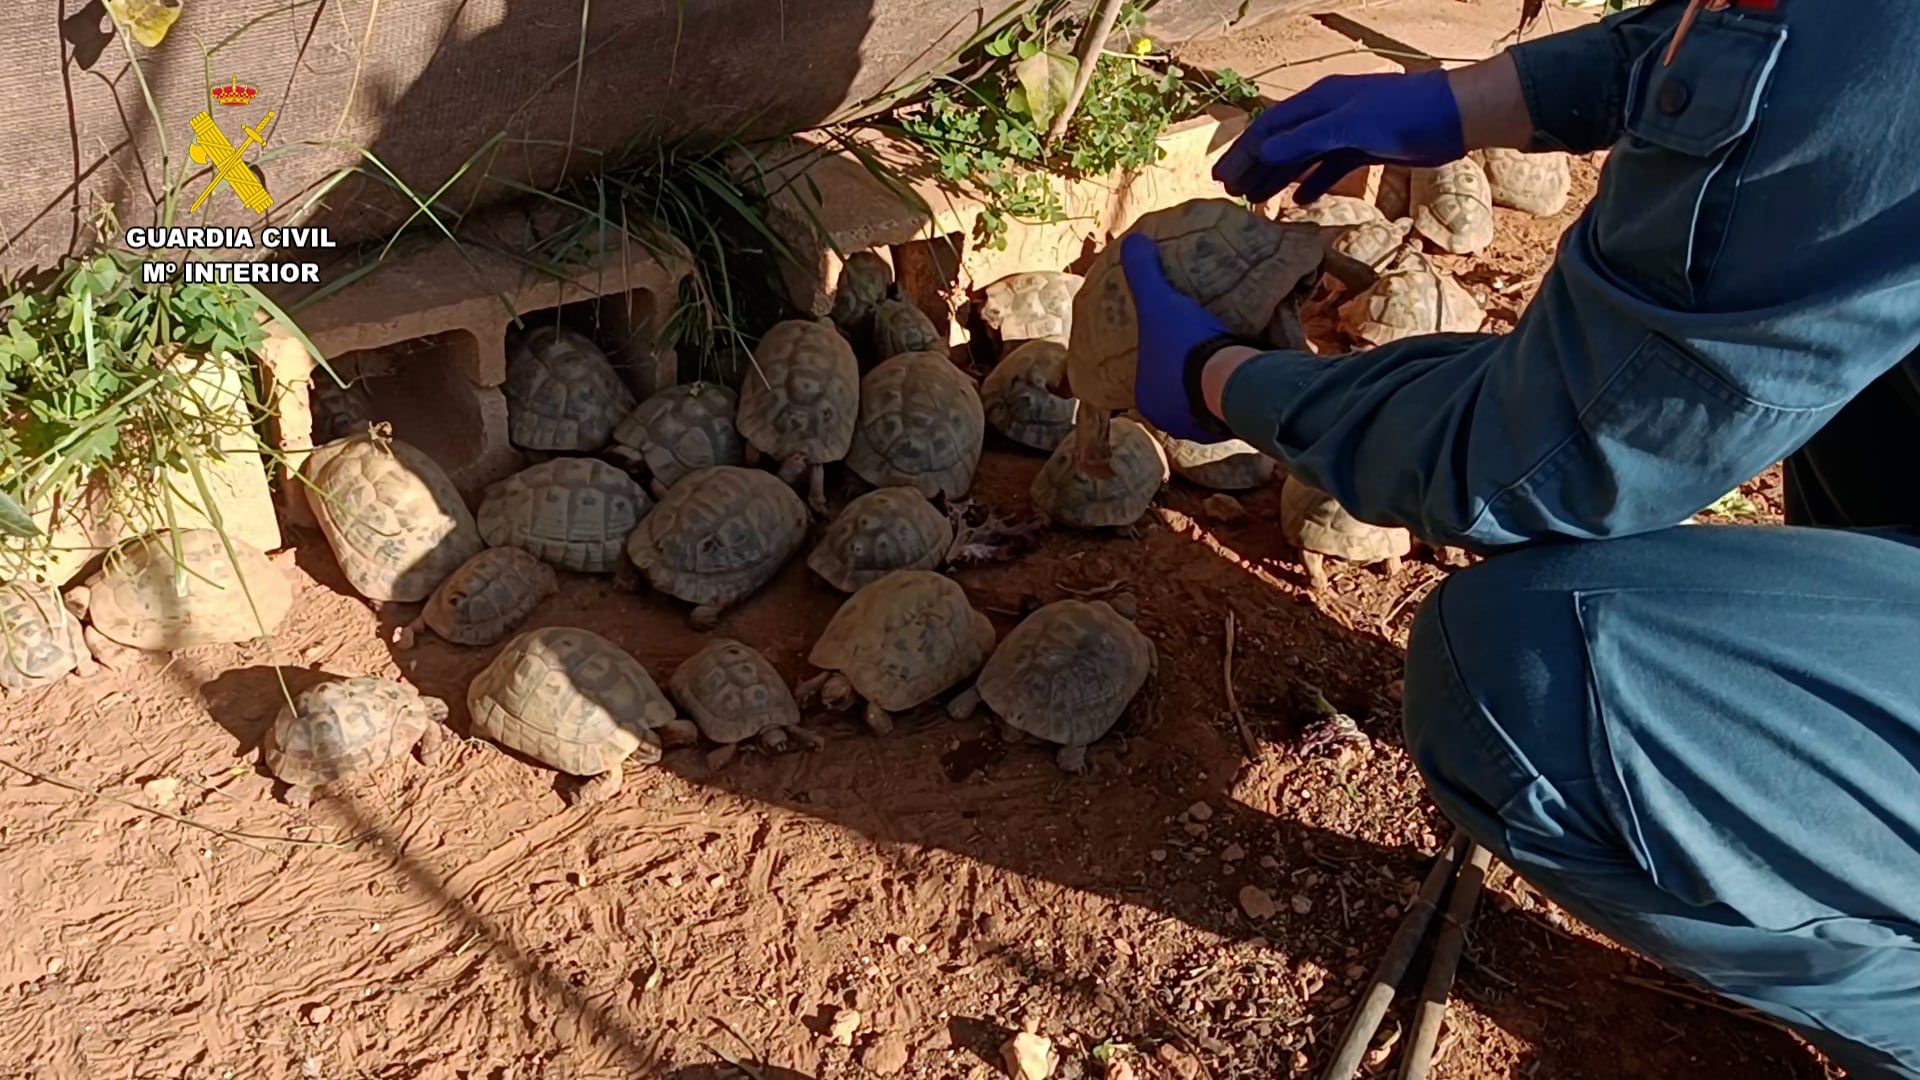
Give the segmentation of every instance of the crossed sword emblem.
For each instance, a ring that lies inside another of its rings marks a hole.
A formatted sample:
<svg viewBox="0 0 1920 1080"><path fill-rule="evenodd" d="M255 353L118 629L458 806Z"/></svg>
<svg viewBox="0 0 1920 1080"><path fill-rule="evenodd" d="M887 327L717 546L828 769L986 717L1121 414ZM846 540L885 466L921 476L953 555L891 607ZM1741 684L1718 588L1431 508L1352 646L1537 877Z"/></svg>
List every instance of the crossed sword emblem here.
<svg viewBox="0 0 1920 1080"><path fill-rule="evenodd" d="M270 110L257 126L243 128L247 137L236 149L205 110L201 110L190 122L196 137L188 153L196 164L212 164L217 176L189 207L189 213L196 212L209 195L223 182L228 184L245 205L256 214L264 213L274 202L258 177L242 157L243 152L255 144L264 144L263 132L274 119L275 112Z"/></svg>

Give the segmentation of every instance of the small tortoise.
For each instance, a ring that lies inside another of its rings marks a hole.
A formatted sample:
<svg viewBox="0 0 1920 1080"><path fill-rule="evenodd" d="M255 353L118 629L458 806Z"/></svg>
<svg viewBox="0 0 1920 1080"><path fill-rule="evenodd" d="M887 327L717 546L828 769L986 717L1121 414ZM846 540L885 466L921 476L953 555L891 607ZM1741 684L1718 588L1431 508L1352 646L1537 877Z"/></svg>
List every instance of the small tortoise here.
<svg viewBox="0 0 1920 1080"><path fill-rule="evenodd" d="M1411 211L1411 170L1406 166L1388 165L1382 168L1375 204L1387 220L1396 220L1409 216Z"/></svg>
<svg viewBox="0 0 1920 1080"><path fill-rule="evenodd" d="M775 667L761 653L734 639L717 638L675 668L668 683L671 696L707 739L721 746L708 756L709 768L721 768L733 759L740 744L754 739L766 750L777 752L785 748L790 736L812 748L825 742L819 735L800 726L801 718L798 703Z"/></svg>
<svg viewBox="0 0 1920 1080"><path fill-rule="evenodd" d="M1035 271L1012 274L985 286L979 312L982 321L1004 344L1045 339L1064 344L1069 340L1074 298L1084 283L1082 275L1055 271Z"/></svg>
<svg viewBox="0 0 1920 1080"><path fill-rule="evenodd" d="M839 275L830 314L831 321L850 336L865 337L870 329L875 307L887 297L893 285L892 270L886 261L872 250L853 252L844 262Z"/></svg>
<svg viewBox="0 0 1920 1080"><path fill-rule="evenodd" d="M1152 641L1107 601L1067 599L1044 605L1020 622L997 646L981 670L973 688L950 703L949 712L958 720L972 714L980 702L991 710L1008 742L1030 735L1059 745L1055 761L1064 772L1081 773L1087 771L1086 748L1108 733L1145 683L1157 671L1157 651Z"/></svg>
<svg viewBox="0 0 1920 1080"><path fill-rule="evenodd" d="M503 546L485 549L453 572L430 596L421 614L403 630L399 644L409 648L417 631L425 627L450 643L482 647L502 641L558 588L557 575L551 566L523 548Z"/></svg>
<svg viewBox="0 0 1920 1080"><path fill-rule="evenodd" d="M952 579L930 570L896 570L862 587L842 604L810 651L809 662L823 671L795 689L803 705L817 695L829 709L841 710L864 698L866 725L878 735L893 729L892 714L927 702L977 672L993 650L997 635L988 616L972 607L963 588Z"/></svg>
<svg viewBox="0 0 1920 1080"><path fill-rule="evenodd" d="M1413 170L1410 183L1411 220L1415 231L1442 250L1458 254L1470 254L1483 250L1493 241L1495 224L1492 209L1492 197L1486 173L1472 158L1463 158L1439 167Z"/></svg>
<svg viewBox="0 0 1920 1080"><path fill-rule="evenodd" d="M696 606L690 616L695 629L712 629L726 609L751 595L771 580L804 543L810 521L807 509L793 489L765 471L736 466L714 466L689 473L633 531L625 546L629 556L654 589Z"/></svg>
<svg viewBox="0 0 1920 1080"><path fill-rule="evenodd" d="M1286 208L1282 215L1284 220L1310 222L1331 227L1357 226L1386 219L1381 211L1372 203L1357 197L1327 194L1310 204Z"/></svg>
<svg viewBox="0 0 1920 1080"><path fill-rule="evenodd" d="M1144 514L1171 473L1162 444L1139 423L1127 417L1116 417L1112 422L1111 476L1097 477L1075 468L1075 444L1085 432L1077 428L1066 436L1036 475L1029 492L1035 509L1051 521L1082 528L1129 528Z"/></svg>
<svg viewBox="0 0 1920 1080"><path fill-rule="evenodd" d="M1329 244L1329 252L1351 258L1377 272L1383 271L1394 259L1406 244L1412 229L1411 218L1402 217L1391 222L1383 218L1358 225L1344 231Z"/></svg>
<svg viewBox="0 0 1920 1080"><path fill-rule="evenodd" d="M835 588L848 594L896 569L935 569L947 558L955 537L952 522L917 489L904 485L879 488L852 499L825 529L807 561L808 567Z"/></svg>
<svg viewBox="0 0 1920 1080"><path fill-rule="evenodd" d="M901 296L896 285L890 296L875 306L873 317L873 345L877 359L882 361L904 353L946 350L947 344L932 319Z"/></svg>
<svg viewBox="0 0 1920 1080"><path fill-rule="evenodd" d="M636 397L602 352L589 338L561 326L539 326L515 337L509 346L505 381L501 388L509 407L509 439L514 445L530 451L592 452L606 445L620 419L633 409Z"/></svg>
<svg viewBox="0 0 1920 1080"><path fill-rule="evenodd" d="M1055 340L1031 340L1013 349L989 370L979 389L985 421L997 431L1018 444L1051 453L1072 428L1079 402L1057 392L1066 380L1067 348Z"/></svg>
<svg viewBox="0 0 1920 1080"><path fill-rule="evenodd" d="M423 696L411 686L385 678L355 677L329 680L300 693L291 704L283 704L262 745L263 761L270 772L288 786L278 797L291 806L305 807L319 790L338 781L393 762L418 747L421 762L431 768L440 764L450 743L444 723L450 712L445 700Z"/></svg>
<svg viewBox="0 0 1920 1080"><path fill-rule="evenodd" d="M64 601L50 588L28 581L0 582L0 691L22 691L48 685L73 672L82 678L94 675L98 669L86 643L81 620L83 608L71 601Z"/></svg>
<svg viewBox="0 0 1920 1080"><path fill-rule="evenodd" d="M743 460L743 444L735 424L738 396L719 382L693 382L666 387L639 404L614 430L613 439L644 463L651 473L651 489L655 498L665 497L665 492L692 470L715 465L739 465Z"/></svg>
<svg viewBox="0 0 1920 1080"><path fill-rule="evenodd" d="M1198 300L1235 334L1280 345L1305 345L1297 304L1316 284L1330 230L1309 222L1276 222L1225 199L1201 199L1146 214L1128 232L1144 234L1156 240L1168 281L1179 291ZM1108 421L1112 413L1137 408L1134 390L1138 338L1135 306L1120 260L1121 242L1110 243L1094 262L1074 302L1072 336L1068 350L1069 385L1081 404L1076 419L1076 467L1097 476L1111 475L1112 441Z"/></svg>
<svg viewBox="0 0 1920 1080"><path fill-rule="evenodd" d="M561 458L532 466L487 487L477 517L479 531L489 546L518 546L559 568L582 573L612 573L618 571L621 547L637 525L655 506L639 483L621 469L600 460L587 458Z"/></svg>
<svg viewBox="0 0 1920 1080"><path fill-rule="evenodd" d="M425 598L446 576L485 546L473 516L445 471L427 455L411 445L372 431L337 440L313 451L303 465L309 505L350 587L374 601L416 602Z"/></svg>
<svg viewBox="0 0 1920 1080"><path fill-rule="evenodd" d="M1332 496L1290 475L1282 489L1281 524L1286 541L1300 549L1311 587L1318 592L1329 585L1324 559L1325 555L1360 564L1384 562L1389 578L1400 573L1401 559L1411 551L1411 534L1403 528L1377 526L1354 519Z"/></svg>
<svg viewBox="0 0 1920 1080"><path fill-rule="evenodd" d="M592 778L569 796L573 805L601 802L619 793L628 759L648 764L660 761L665 747L695 743L698 729L681 717L640 662L607 639L586 629L548 626L516 635L469 685L467 699L474 733L570 776Z"/></svg>
<svg viewBox="0 0 1920 1080"><path fill-rule="evenodd" d="M905 352L881 362L863 378L858 423L845 459L849 469L873 486L911 485L930 498L962 496L969 490L982 453L985 425L983 406L973 380L939 352Z"/></svg>
<svg viewBox="0 0 1920 1080"><path fill-rule="evenodd" d="M274 561L238 538L225 538L212 528L158 532L136 540L111 555L88 583L69 592L69 602L84 606L88 620L87 635L95 656L106 662L121 649L164 652L211 644L239 643L270 635L285 619L293 604L293 585L287 573Z"/></svg>
<svg viewBox="0 0 1920 1080"><path fill-rule="evenodd" d="M1339 306L1340 323L1355 337L1376 346L1409 336L1434 333L1469 333L1479 330L1485 314L1469 292L1450 276L1420 257L1391 267L1360 293Z"/></svg>
<svg viewBox="0 0 1920 1080"><path fill-rule="evenodd" d="M741 392L736 423L749 445L746 458L750 464L760 452L778 460L781 480L791 485L808 475L808 504L817 514L827 513L824 465L843 460L851 443L858 418L861 372L852 347L826 321L788 320L775 324L762 338L754 354L757 370L748 372Z"/></svg>
<svg viewBox="0 0 1920 1080"><path fill-rule="evenodd" d="M1529 153L1505 148L1488 148L1476 153L1486 173L1493 204L1517 210L1539 217L1552 216L1564 209L1569 199L1571 182L1569 158L1564 152Z"/></svg>
<svg viewBox="0 0 1920 1080"><path fill-rule="evenodd" d="M1231 439L1215 443L1203 443L1174 438L1162 435L1172 472L1200 486L1223 491L1245 490L1261 486L1271 480L1279 463L1243 440Z"/></svg>

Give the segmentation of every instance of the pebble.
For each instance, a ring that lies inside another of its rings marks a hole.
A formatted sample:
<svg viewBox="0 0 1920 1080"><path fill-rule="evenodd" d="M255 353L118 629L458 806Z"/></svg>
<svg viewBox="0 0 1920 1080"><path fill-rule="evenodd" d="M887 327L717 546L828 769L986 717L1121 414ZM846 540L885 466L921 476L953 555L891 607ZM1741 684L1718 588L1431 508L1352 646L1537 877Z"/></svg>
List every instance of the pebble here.
<svg viewBox="0 0 1920 1080"><path fill-rule="evenodd" d="M1202 1073L1199 1063L1189 1054L1171 1044L1162 1044L1156 1051L1156 1058L1180 1080L1200 1080Z"/></svg>
<svg viewBox="0 0 1920 1080"><path fill-rule="evenodd" d="M1031 1032L1023 1031L1017 1033L1002 1046L1001 1053L1007 1072L1017 1080L1046 1080L1051 1077L1059 1061L1051 1040Z"/></svg>
<svg viewBox="0 0 1920 1080"><path fill-rule="evenodd" d="M1351 997L1347 995L1342 995L1337 997L1330 1003L1329 1008L1331 1012L1339 1012L1349 1007L1352 1003Z"/></svg>
<svg viewBox="0 0 1920 1080"><path fill-rule="evenodd" d="M166 808L172 806L177 800L179 779L171 777L162 777L145 782L141 787L150 804L158 808Z"/></svg>
<svg viewBox="0 0 1920 1080"><path fill-rule="evenodd" d="M1183 827L1184 831L1190 836L1197 837L1204 835L1208 828L1203 824L1191 821L1184 823Z"/></svg>
<svg viewBox="0 0 1920 1080"><path fill-rule="evenodd" d="M1235 862L1244 858L1247 853L1243 847L1237 844L1231 844L1220 853L1221 860L1228 862Z"/></svg>
<svg viewBox="0 0 1920 1080"><path fill-rule="evenodd" d="M1155 862L1164 862L1167 857L1167 853L1165 849L1159 848L1150 850L1149 855L1150 859Z"/></svg>
<svg viewBox="0 0 1920 1080"><path fill-rule="evenodd" d="M48 976L57 976L64 970L65 964L62 958L55 956L48 959L46 965L46 972Z"/></svg>
<svg viewBox="0 0 1920 1080"><path fill-rule="evenodd" d="M894 1034L888 1034L880 1037L863 1048L860 1057L860 1064L865 1068L879 1075L893 1075L905 1068L909 1057L909 1050L904 1039Z"/></svg>
<svg viewBox="0 0 1920 1080"><path fill-rule="evenodd" d="M1308 1071L1310 1064L1308 1056L1302 1051L1296 1050L1292 1056L1291 1063L1294 1073L1304 1073Z"/></svg>
<svg viewBox="0 0 1920 1080"><path fill-rule="evenodd" d="M1312 900L1304 894L1296 894L1291 897L1289 902L1290 906L1295 913L1304 915L1310 912L1313 906Z"/></svg>
<svg viewBox="0 0 1920 1080"><path fill-rule="evenodd" d="M836 1013L831 1023L830 1036L833 1041L843 1046L851 1046L854 1035L860 1027L862 1016L858 1010L844 1007Z"/></svg>
<svg viewBox="0 0 1920 1080"><path fill-rule="evenodd" d="M309 1006L306 1012L306 1020L315 1025L324 1024L329 1020L333 1011L330 1006L323 1004L314 1004Z"/></svg>
<svg viewBox="0 0 1920 1080"><path fill-rule="evenodd" d="M1194 820L1203 822L1211 819L1214 811L1205 801L1199 801L1191 805L1186 812L1188 817Z"/></svg>
<svg viewBox="0 0 1920 1080"><path fill-rule="evenodd" d="M1276 914L1278 909L1270 894L1255 885L1245 885L1239 891L1238 898L1241 908L1249 917L1257 919L1269 918Z"/></svg>
<svg viewBox="0 0 1920 1080"><path fill-rule="evenodd" d="M1361 964L1356 963L1348 966L1346 970L1346 975L1349 980L1357 980L1365 977L1368 973L1368 968Z"/></svg>
<svg viewBox="0 0 1920 1080"><path fill-rule="evenodd" d="M1261 866L1268 869L1279 869L1281 865L1278 859L1271 855L1263 855L1259 861Z"/></svg>
<svg viewBox="0 0 1920 1080"><path fill-rule="evenodd" d="M1202 499L1201 510L1208 519L1221 524L1230 524L1239 522L1245 519L1247 515L1245 508L1237 498L1225 493L1217 493Z"/></svg>

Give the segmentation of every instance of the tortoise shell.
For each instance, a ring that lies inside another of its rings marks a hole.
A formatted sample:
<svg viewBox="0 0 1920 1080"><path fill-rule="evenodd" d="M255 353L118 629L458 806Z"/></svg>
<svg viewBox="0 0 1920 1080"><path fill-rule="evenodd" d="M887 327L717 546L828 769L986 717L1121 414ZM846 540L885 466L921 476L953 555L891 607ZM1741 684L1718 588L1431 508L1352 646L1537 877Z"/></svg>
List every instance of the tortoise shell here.
<svg viewBox="0 0 1920 1080"><path fill-rule="evenodd" d="M1423 258L1386 271L1370 286L1339 307L1340 322L1353 336L1376 346L1406 337L1440 332L1469 333L1479 330L1485 315L1471 294L1449 275L1430 267Z"/></svg>
<svg viewBox="0 0 1920 1080"><path fill-rule="evenodd" d="M979 313L982 321L1003 342L1049 339L1063 344L1069 340L1074 299L1085 280L1081 275L1055 271L1035 271L1012 274L985 286Z"/></svg>
<svg viewBox="0 0 1920 1080"><path fill-rule="evenodd" d="M312 421L312 437L322 444L341 438L366 431L372 420L371 404L364 386L355 382L342 387L329 378L316 378L310 386L308 397Z"/></svg>
<svg viewBox="0 0 1920 1080"><path fill-rule="evenodd" d="M501 388L508 404L510 441L518 447L539 451L588 452L606 446L616 425L635 405L635 396L600 349L589 338L560 326L539 326L515 337L509 345L505 381Z"/></svg>
<svg viewBox="0 0 1920 1080"><path fill-rule="evenodd" d="M951 521L915 488L905 485L880 488L852 499L827 527L807 560L808 567L838 590L849 593L896 569L935 569L946 556L955 536Z"/></svg>
<svg viewBox="0 0 1920 1080"><path fill-rule="evenodd" d="M973 608L960 584L931 570L895 570L860 588L841 605L811 650L808 661L816 667L842 673L860 696L888 711L902 711L924 703L976 673L992 651L997 633L986 615Z"/></svg>
<svg viewBox="0 0 1920 1080"><path fill-rule="evenodd" d="M1322 196L1310 204L1287 208L1283 215L1284 220L1310 222L1329 227L1355 226L1377 221L1385 221L1385 216L1374 204L1357 197L1327 194Z"/></svg>
<svg viewBox="0 0 1920 1080"><path fill-rule="evenodd" d="M1192 482L1215 490L1230 491L1254 488L1271 481L1279 463L1243 440L1231 439L1215 443L1201 443L1163 435L1169 462L1173 472Z"/></svg>
<svg viewBox="0 0 1920 1080"><path fill-rule="evenodd" d="M1506 148L1488 148L1476 153L1487 175L1492 204L1521 211L1536 216L1551 216L1564 210L1569 198L1571 182L1569 157L1561 152L1528 153Z"/></svg>
<svg viewBox="0 0 1920 1080"><path fill-rule="evenodd" d="M1042 606L1015 626L995 649L980 672L975 688L989 709L1012 727L1053 743L1085 745L1107 734L1152 673L1157 663L1154 642L1106 602L1065 599Z"/></svg>
<svg viewBox="0 0 1920 1080"><path fill-rule="evenodd" d="M873 314L873 345L878 358L883 360L906 353L930 351L944 351L947 345L931 318L907 301L896 296L881 301L875 306Z"/></svg>
<svg viewBox="0 0 1920 1080"><path fill-rule="evenodd" d="M1356 260L1378 271L1384 269L1406 242L1412 230L1411 218L1402 217L1391 222L1383 218L1359 224L1345 230L1329 244L1329 250Z"/></svg>
<svg viewBox="0 0 1920 1080"><path fill-rule="evenodd" d="M714 465L738 465L743 459L744 445L735 424L738 396L724 385L710 381L672 385L652 395L630 412L613 431L613 440L640 453L658 487L656 491L672 487L690 471Z"/></svg>
<svg viewBox="0 0 1920 1080"><path fill-rule="evenodd" d="M10 690L28 690L51 683L74 671L91 672L91 656L84 639L81 621L49 587L25 580L0 583L0 687Z"/></svg>
<svg viewBox="0 0 1920 1080"><path fill-rule="evenodd" d="M1406 555L1411 550L1411 533L1403 528L1372 525L1355 518L1331 495L1289 475L1282 491L1281 520L1283 533L1288 542L1297 548L1364 564Z"/></svg>
<svg viewBox="0 0 1920 1080"><path fill-rule="evenodd" d="M520 547L504 546L485 549L453 572L430 596L422 613L423 621L440 637L455 644L486 646L502 640L548 597L555 593L559 584L553 567Z"/></svg>
<svg viewBox="0 0 1920 1080"><path fill-rule="evenodd" d="M1169 463L1161 443L1140 424L1127 417L1115 417L1111 422L1112 476L1096 479L1075 468L1073 456L1079 430L1069 432L1036 475L1029 491L1035 508L1055 522L1082 528L1120 527L1130 525L1142 516L1170 474Z"/></svg>
<svg viewBox="0 0 1920 1080"><path fill-rule="evenodd" d="M586 458L561 458L532 466L487 487L477 517L479 532L489 546L517 546L562 569L584 573L613 573L618 567L621 547L638 523L653 510L652 500L631 476L607 462Z"/></svg>
<svg viewBox="0 0 1920 1080"><path fill-rule="evenodd" d="M212 529L162 531L136 540L110 556L88 584L87 616L94 630L112 642L140 650L168 651L210 644L238 643L270 635L285 618L293 603L293 586L287 575L263 554L238 538L226 538Z"/></svg>
<svg viewBox="0 0 1920 1080"><path fill-rule="evenodd" d="M1414 230L1442 250L1458 254L1471 254L1486 248L1495 236L1491 192L1486 172L1472 158L1463 158L1439 167L1412 170L1410 182L1411 218Z"/></svg>
<svg viewBox="0 0 1920 1080"><path fill-rule="evenodd" d="M527 631L513 638L469 686L467 699L474 733L572 776L595 776L631 758L644 763L658 762L664 751L659 729L677 720L674 707L640 663L603 636L578 628L548 627Z"/></svg>
<svg viewBox="0 0 1920 1080"><path fill-rule="evenodd" d="M1376 206L1387 220L1396 220L1409 216L1411 209L1410 188L1411 184L1410 169L1404 166L1388 165L1382 167L1378 190L1375 200Z"/></svg>
<svg viewBox="0 0 1920 1080"><path fill-rule="evenodd" d="M731 603L755 592L773 578L805 541L811 517L797 493L770 472L738 466L715 466L691 472L664 497L627 540L627 553L655 589L695 605Z"/></svg>
<svg viewBox="0 0 1920 1080"><path fill-rule="evenodd" d="M983 405L972 380L941 353L906 352L879 363L863 378L857 426L845 459L849 470L875 486L911 485L930 498L944 494L954 498L969 491L982 451L985 428Z"/></svg>
<svg viewBox="0 0 1920 1080"><path fill-rule="evenodd" d="M261 746L268 771L290 785L315 787L391 762L409 753L431 725L445 722L450 710L445 700L423 696L411 686L384 678L356 677L324 682L298 694L290 705L284 703Z"/></svg>
<svg viewBox="0 0 1920 1080"><path fill-rule="evenodd" d="M799 725L800 711L794 695L771 662L760 652L736 640L718 637L678 666L671 675L668 688L674 700L709 740L723 745L743 742L769 729Z"/></svg>
<svg viewBox="0 0 1920 1080"><path fill-rule="evenodd" d="M1022 445L1050 453L1072 429L1079 401L1055 392L1064 385L1067 366L1067 347L1055 340L1030 340L1010 351L989 372L978 389L986 422L1006 437Z"/></svg>
<svg viewBox="0 0 1920 1080"><path fill-rule="evenodd" d="M801 455L811 462L825 464L842 460L851 442L858 414L861 374L852 346L827 324L805 320L788 320L775 324L762 338L753 355L756 370L749 370L740 393L736 423L742 436L757 449L778 459Z"/></svg>
<svg viewBox="0 0 1920 1080"><path fill-rule="evenodd" d="M484 547L475 519L444 470L426 454L406 442L365 433L334 441L312 452L303 466L312 512L349 585L366 598L378 601L414 602L424 599L447 575Z"/></svg>
<svg viewBox="0 0 1920 1080"><path fill-rule="evenodd" d="M1157 242L1167 280L1179 291L1199 301L1236 335L1282 344L1287 338L1275 325L1277 313L1291 306L1297 291L1317 279L1329 230L1309 222L1275 222L1225 199L1201 199L1146 214L1128 232L1148 235ZM1115 412L1135 408L1134 379L1137 361L1137 323L1134 303L1120 260L1121 243L1110 243L1095 260L1074 300L1067 376L1073 393L1086 407Z"/></svg>
<svg viewBox="0 0 1920 1080"><path fill-rule="evenodd" d="M844 262L838 277L830 315L832 322L849 334L859 334L869 327L876 306L889 295L893 282L891 266L875 252L868 250L852 253Z"/></svg>

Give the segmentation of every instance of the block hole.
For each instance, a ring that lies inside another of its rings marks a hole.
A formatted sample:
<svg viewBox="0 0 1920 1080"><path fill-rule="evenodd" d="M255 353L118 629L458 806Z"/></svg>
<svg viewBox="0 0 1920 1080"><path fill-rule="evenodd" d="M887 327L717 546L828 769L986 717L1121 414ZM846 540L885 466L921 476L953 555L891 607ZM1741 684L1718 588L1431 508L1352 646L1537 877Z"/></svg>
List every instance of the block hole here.
<svg viewBox="0 0 1920 1080"><path fill-rule="evenodd" d="M961 281L962 261L967 249L967 235L961 232L891 246L895 279L905 299L930 317L936 328L952 344L956 343L956 321L963 326L969 302L966 290Z"/></svg>
<svg viewBox="0 0 1920 1080"><path fill-rule="evenodd" d="M330 362L349 385L370 421L391 423L394 437L418 447L451 474L458 474L487 455L485 398L499 396L499 390L473 384L463 372L477 369L479 342L470 332L456 330L377 348L346 353ZM317 442L327 402L316 399L314 403ZM321 375L315 379L316 397L330 380Z"/></svg>
<svg viewBox="0 0 1920 1080"><path fill-rule="evenodd" d="M655 343L661 328L658 316L660 306L652 289L641 288L630 290L614 290L602 296L532 311L521 316L520 325L508 325L505 344L510 356L515 337L537 326L559 325L592 339L605 353L617 372L641 399L678 381L679 359L670 351L656 352Z"/></svg>

